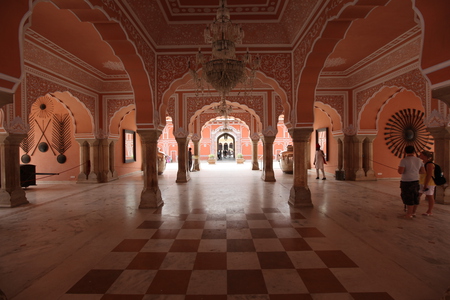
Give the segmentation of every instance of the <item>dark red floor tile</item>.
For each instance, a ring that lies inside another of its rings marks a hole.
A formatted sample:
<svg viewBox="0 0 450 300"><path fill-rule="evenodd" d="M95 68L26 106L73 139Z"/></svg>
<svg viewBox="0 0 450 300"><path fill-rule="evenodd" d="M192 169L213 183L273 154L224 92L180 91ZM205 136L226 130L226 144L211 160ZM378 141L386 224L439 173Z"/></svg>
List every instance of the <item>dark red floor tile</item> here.
<svg viewBox="0 0 450 300"><path fill-rule="evenodd" d="M227 241L227 252L255 252L256 250L253 241L250 239L230 239L228 240Z"/></svg>
<svg viewBox="0 0 450 300"><path fill-rule="evenodd" d="M114 252L139 252L142 248L148 241L148 239L125 239L111 251Z"/></svg>
<svg viewBox="0 0 450 300"><path fill-rule="evenodd" d="M294 220L302 219L306 219L306 217L305 217L300 213L290 213L290 218Z"/></svg>
<svg viewBox="0 0 450 300"><path fill-rule="evenodd" d="M226 270L227 268L227 253L223 252L216 252L212 253L208 252L198 252L196 258L194 265L194 270Z"/></svg>
<svg viewBox="0 0 450 300"><path fill-rule="evenodd" d="M267 219L266 215L261 213L262 214L246 214L246 219L249 220L267 220Z"/></svg>
<svg viewBox="0 0 450 300"><path fill-rule="evenodd" d="M169 251L170 252L197 252L200 242L200 240L175 240L172 245Z"/></svg>
<svg viewBox="0 0 450 300"><path fill-rule="evenodd" d="M227 295L186 295L185 298L185 300L227 300Z"/></svg>
<svg viewBox="0 0 450 300"><path fill-rule="evenodd" d="M329 269L298 269L297 271L307 288L310 293L334 293L347 292L343 285L339 281Z"/></svg>
<svg viewBox="0 0 450 300"><path fill-rule="evenodd" d="M227 286L228 294L267 294L267 291L263 275L261 270L227 270Z"/></svg>
<svg viewBox="0 0 450 300"><path fill-rule="evenodd" d="M328 268L353 268L358 267L348 256L341 251L339 250L324 250L320 251L315 251L317 255L318 255Z"/></svg>
<svg viewBox="0 0 450 300"><path fill-rule="evenodd" d="M127 267L127 269L142 270L158 270L167 254L166 252L141 252L143 253L138 253L136 256L130 263Z"/></svg>
<svg viewBox="0 0 450 300"><path fill-rule="evenodd" d="M270 295L270 300L313 300L313 298L308 294L285 294L281 295Z"/></svg>
<svg viewBox="0 0 450 300"><path fill-rule="evenodd" d="M265 213L280 213L280 210L277 208L262 208L262 211Z"/></svg>
<svg viewBox="0 0 450 300"><path fill-rule="evenodd" d="M137 228L140 229L157 229L165 222L161 221L144 221L144 222L140 224Z"/></svg>
<svg viewBox="0 0 450 300"><path fill-rule="evenodd" d="M389 293L381 292L367 292L363 293L350 293L354 300L393 300L395 299L388 294Z"/></svg>
<svg viewBox="0 0 450 300"><path fill-rule="evenodd" d="M292 225L290 220L269 220L269 222L272 228L292 228Z"/></svg>
<svg viewBox="0 0 450 300"><path fill-rule="evenodd" d="M308 237L325 237L317 228L313 227L303 227L301 228L295 228L303 238Z"/></svg>
<svg viewBox="0 0 450 300"><path fill-rule="evenodd" d="M252 237L252 238L256 239L265 238L263 239L270 238L277 238L277 236L273 229L271 228L251 228L250 230Z"/></svg>
<svg viewBox="0 0 450 300"><path fill-rule="evenodd" d="M158 229L153 235L151 238L152 239L175 239L179 232L179 229Z"/></svg>
<svg viewBox="0 0 450 300"><path fill-rule="evenodd" d="M149 287L146 294L186 294L192 270L159 270L156 275Z"/></svg>
<svg viewBox="0 0 450 300"><path fill-rule="evenodd" d="M93 269L95 270L91 270L84 276L66 293L71 294L104 294L111 286L115 282L122 272L122 270L97 270Z"/></svg>
<svg viewBox="0 0 450 300"><path fill-rule="evenodd" d="M312 250L312 249L303 238L280 238L279 240L283 246L286 251L305 251Z"/></svg>
<svg viewBox="0 0 450 300"><path fill-rule="evenodd" d="M233 221L227 221L226 224L227 228L231 229L235 229L248 228L248 222L245 220L235 220Z"/></svg>
<svg viewBox="0 0 450 300"><path fill-rule="evenodd" d="M185 221L182 227L182 229L203 229L205 225L205 221Z"/></svg>
<svg viewBox="0 0 450 300"><path fill-rule="evenodd" d="M204 229L202 235L201 239L226 239L227 235L226 229Z"/></svg>
<svg viewBox="0 0 450 300"><path fill-rule="evenodd" d="M245 212L244 208L227 208L226 210L226 214L244 214Z"/></svg>
<svg viewBox="0 0 450 300"><path fill-rule="evenodd" d="M262 269L291 269L295 268L286 252L258 252L257 254Z"/></svg>
<svg viewBox="0 0 450 300"><path fill-rule="evenodd" d="M143 299L145 295L128 295L110 294L106 294L102 296L101 300L141 300Z"/></svg>
<svg viewBox="0 0 450 300"><path fill-rule="evenodd" d="M208 221L225 221L226 219L226 214L209 214L208 213L206 221L207 220Z"/></svg>

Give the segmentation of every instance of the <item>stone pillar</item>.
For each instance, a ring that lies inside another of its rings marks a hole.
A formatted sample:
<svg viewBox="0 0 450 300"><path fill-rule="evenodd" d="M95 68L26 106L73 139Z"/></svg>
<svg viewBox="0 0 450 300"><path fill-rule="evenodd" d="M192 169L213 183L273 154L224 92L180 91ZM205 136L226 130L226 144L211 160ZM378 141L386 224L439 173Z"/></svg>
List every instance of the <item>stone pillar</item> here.
<svg viewBox="0 0 450 300"><path fill-rule="evenodd" d="M185 183L189 181L190 180L190 176L187 169L189 168L187 167L188 161L188 150L187 148L189 139L186 137L178 137L174 138L176 139L178 146L178 169L176 182L179 183Z"/></svg>
<svg viewBox="0 0 450 300"><path fill-rule="evenodd" d="M158 152L157 145L159 137L163 131L159 130L150 130L138 129L137 132L140 135L142 148L142 155L144 179L144 187L141 196L139 208L157 208L164 204L158 184L158 172L157 168L158 158L157 159Z"/></svg>
<svg viewBox="0 0 450 300"><path fill-rule="evenodd" d="M356 156L354 149L354 143L355 135L351 135L345 134L344 138L343 155L344 166L345 178L347 180L353 180L353 182L356 178L355 165L355 160L358 160L354 157Z"/></svg>
<svg viewBox="0 0 450 300"><path fill-rule="evenodd" d="M89 154L89 145L85 139L76 139L79 145L80 163L80 173L78 174L77 183L87 182L88 174Z"/></svg>
<svg viewBox="0 0 450 300"><path fill-rule="evenodd" d="M373 157L374 159L373 152L373 141L376 137L376 135L366 135L365 143L363 148L364 150L363 154L364 156L363 158L365 163L364 164L366 168L365 170L365 174L366 180L375 180L376 182L377 178L375 172L373 168Z"/></svg>
<svg viewBox="0 0 450 300"><path fill-rule="evenodd" d="M263 168L262 179L267 182L275 182L276 180L274 175L273 164L273 143L276 137L276 136L272 135L270 136L264 135L263 138L263 145L264 149L263 158Z"/></svg>
<svg viewBox="0 0 450 300"><path fill-rule="evenodd" d="M192 140L194 145L193 162L193 171L200 171L200 136L199 136L196 134L194 134L191 139Z"/></svg>
<svg viewBox="0 0 450 300"><path fill-rule="evenodd" d="M252 170L260 170L258 162L258 143L260 138L259 135L255 133L251 136L252 144Z"/></svg>
<svg viewBox="0 0 450 300"><path fill-rule="evenodd" d="M309 145L310 136L313 130L312 128L294 128L289 130L289 132L293 140L293 162L294 166L293 179L294 177L293 185L290 192L289 204L294 207L312 207L313 205L311 199L311 193L308 186L307 173L309 165L308 163L308 159L305 154Z"/></svg>
<svg viewBox="0 0 450 300"><path fill-rule="evenodd" d="M361 136L355 135L353 141L354 153L353 158L353 162L355 167L354 169L355 173L354 178L355 176L355 180L364 180L365 174L363 167L363 143L365 139L365 136Z"/></svg>
<svg viewBox="0 0 450 300"><path fill-rule="evenodd" d="M108 144L109 150L109 168L111 175L111 180L115 180L118 179L118 175L115 169L115 145L117 141L116 139L109 139L109 146Z"/></svg>
<svg viewBox="0 0 450 300"><path fill-rule="evenodd" d="M443 204L450 204L450 190L448 187L450 184L450 127L428 127L427 129L434 138L434 162L439 165L440 165L445 177L447 180L447 184L440 186L436 186L435 199L436 203Z"/></svg>
<svg viewBox="0 0 450 300"><path fill-rule="evenodd" d="M15 134L12 133L8 134L1 134L0 139L0 207L13 207L29 203L26 197L25 191L22 188L20 182L20 166L19 149L21 141L26 137L26 134Z"/></svg>
<svg viewBox="0 0 450 300"><path fill-rule="evenodd" d="M88 139L86 140L89 146L89 155L90 171L87 178L87 182L92 183L98 183L100 179L99 176L100 176L99 167L99 143L100 143L98 139Z"/></svg>

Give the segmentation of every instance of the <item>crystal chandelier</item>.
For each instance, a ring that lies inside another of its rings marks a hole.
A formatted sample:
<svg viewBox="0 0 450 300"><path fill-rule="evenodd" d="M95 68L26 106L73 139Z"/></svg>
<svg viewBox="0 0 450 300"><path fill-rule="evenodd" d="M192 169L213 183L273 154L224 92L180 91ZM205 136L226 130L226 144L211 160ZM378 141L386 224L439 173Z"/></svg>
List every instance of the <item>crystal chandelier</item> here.
<svg viewBox="0 0 450 300"><path fill-rule="evenodd" d="M244 32L239 24L233 24L230 19L230 14L226 4L226 0L220 0L220 6L217 10L216 17L211 25L206 27L204 31L205 42L212 45L212 59L207 61L201 50L197 53L195 66L191 66L191 62L189 62L189 69L192 76L197 85L198 90L204 91L205 82L210 85L220 93L223 97L229 93L239 83L252 87L253 81L256 76L256 71L260 66L260 60L259 56L252 57L248 50L240 59L236 59L236 53L235 46L242 43ZM203 69L200 75L198 71L199 67ZM251 70L247 72L246 66Z"/></svg>

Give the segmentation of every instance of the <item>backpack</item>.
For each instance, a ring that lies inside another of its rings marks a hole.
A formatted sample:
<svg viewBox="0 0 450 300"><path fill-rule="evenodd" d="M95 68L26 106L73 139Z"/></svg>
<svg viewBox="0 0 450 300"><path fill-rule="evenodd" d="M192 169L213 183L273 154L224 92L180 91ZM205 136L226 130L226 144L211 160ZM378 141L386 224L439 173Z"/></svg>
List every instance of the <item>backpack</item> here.
<svg viewBox="0 0 450 300"><path fill-rule="evenodd" d="M443 174L440 166L434 163L433 163L435 168L434 169L434 175L432 178L436 185L438 186L442 185L446 183L446 179ZM433 162L428 162L425 164L425 168L428 163L432 163Z"/></svg>

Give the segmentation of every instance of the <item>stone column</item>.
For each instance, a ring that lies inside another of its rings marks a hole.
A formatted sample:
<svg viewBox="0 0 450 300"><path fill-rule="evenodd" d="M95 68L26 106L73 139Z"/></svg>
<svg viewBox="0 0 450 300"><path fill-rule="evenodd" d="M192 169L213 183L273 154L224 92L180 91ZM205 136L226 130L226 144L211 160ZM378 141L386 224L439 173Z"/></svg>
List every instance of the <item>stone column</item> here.
<svg viewBox="0 0 450 300"><path fill-rule="evenodd" d="M294 172L293 175L294 181L290 193L289 204L294 207L312 207L313 205L311 199L311 193L307 184L308 159L305 154L309 145L310 136L313 130L312 128L295 128L288 130L293 140L294 152L293 162L294 166L293 168Z"/></svg>
<svg viewBox="0 0 450 300"><path fill-rule="evenodd" d="M277 136L268 136L264 135L263 138L263 145L264 149L263 158L263 168L262 179L267 182L275 182L276 180L274 175L273 164L273 143L276 137Z"/></svg>
<svg viewBox="0 0 450 300"><path fill-rule="evenodd" d="M258 143L260 138L259 135L255 133L251 136L252 144L252 170L260 170L258 162Z"/></svg>
<svg viewBox="0 0 450 300"><path fill-rule="evenodd" d="M193 171L200 171L200 136L199 136L196 134L194 134L191 139L192 140L194 145L193 162Z"/></svg>
<svg viewBox="0 0 450 300"><path fill-rule="evenodd" d="M354 153L353 157L354 163L355 169L354 167L355 175L355 180L364 180L365 174L363 167L363 143L365 139L365 136L363 136L355 135L353 141Z"/></svg>
<svg viewBox="0 0 450 300"><path fill-rule="evenodd" d="M343 155L344 165L345 179L348 180L355 180L356 176L356 173L354 168L355 162L355 157L356 155L354 149L354 141L355 135L351 135L345 134L344 139L344 148L343 146L344 151Z"/></svg>
<svg viewBox="0 0 450 300"><path fill-rule="evenodd" d="M111 180L115 180L119 178L115 169L115 145L117 141L116 139L109 139L109 146L108 144L109 150L109 168L111 175Z"/></svg>
<svg viewBox="0 0 450 300"><path fill-rule="evenodd" d="M138 129L137 132L141 137L143 169L144 177L144 187L141 196L139 208L157 208L164 204L158 184L158 176L157 165L158 161L157 157L158 153L157 145L159 137L163 131L159 130L150 130Z"/></svg>
<svg viewBox="0 0 450 300"><path fill-rule="evenodd" d="M436 186L435 199L436 203L443 204L450 204L450 190L448 187L450 184L450 128L442 126L440 127L428 127L427 129L434 138L434 162L439 165L440 165L445 177L447 180L447 184L440 186Z"/></svg>
<svg viewBox="0 0 450 300"><path fill-rule="evenodd" d="M364 156L366 168L365 172L366 180L377 180L374 169L373 168L373 141L376 137L376 135L367 135L365 141L366 144L364 148Z"/></svg>
<svg viewBox="0 0 450 300"><path fill-rule="evenodd" d="M26 137L26 134L16 134L10 133L8 134L0 134L0 207L13 207L29 203L26 197L25 191L22 188L20 182L20 166L19 149L21 141Z"/></svg>
<svg viewBox="0 0 450 300"><path fill-rule="evenodd" d="M85 139L76 139L79 145L80 163L80 173L78 174L77 183L79 183L86 182L88 177L88 169L87 171L89 160L89 145Z"/></svg>
<svg viewBox="0 0 450 300"><path fill-rule="evenodd" d="M99 164L100 163L99 158L99 147L100 141L97 139L86 139L87 142L89 146L89 155L90 171L87 178L87 182L92 183L98 183L100 179Z"/></svg>
<svg viewBox="0 0 450 300"><path fill-rule="evenodd" d="M190 180L190 176L187 169L188 159L188 151L187 147L189 138L185 137L176 137L175 140L177 141L178 147L178 169L176 182L179 183L185 183L189 181Z"/></svg>

